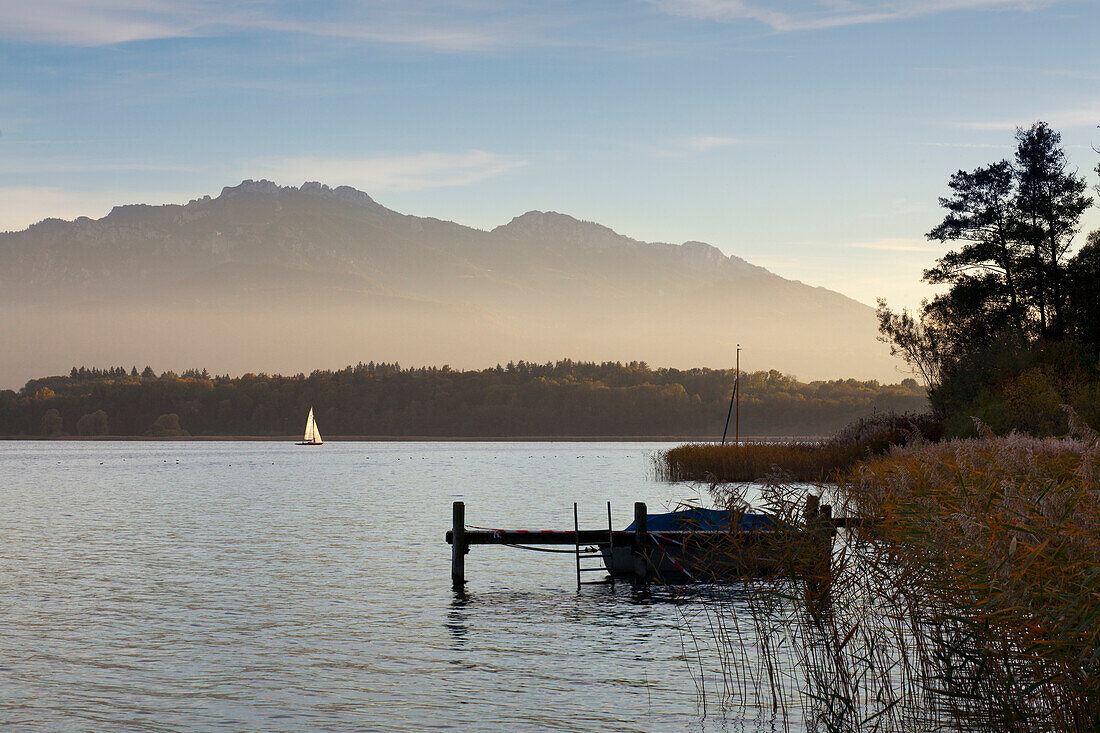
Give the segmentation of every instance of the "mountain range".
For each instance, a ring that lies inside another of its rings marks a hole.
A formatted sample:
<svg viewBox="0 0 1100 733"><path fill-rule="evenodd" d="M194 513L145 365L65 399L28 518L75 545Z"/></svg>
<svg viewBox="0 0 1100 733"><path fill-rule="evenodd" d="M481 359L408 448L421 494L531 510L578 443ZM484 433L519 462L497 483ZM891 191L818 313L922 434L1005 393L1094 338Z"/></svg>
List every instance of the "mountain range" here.
<svg viewBox="0 0 1100 733"><path fill-rule="evenodd" d="M647 243L625 237L601 225L553 212L530 211L490 231L392 211L359 190L308 183L296 188L250 180L182 205L122 205L101 219L45 220L22 231L0 234L0 337L0 387L18 386L26 378L65 371L72 365L152 364L158 368L207 367L216 372L306 372L369 360L476 368L516 359L644 360L654 365L729 367L740 342L744 367L792 373L804 379L850 377L896 381L904 376L877 339L874 309L833 291L789 280L701 242Z"/></svg>

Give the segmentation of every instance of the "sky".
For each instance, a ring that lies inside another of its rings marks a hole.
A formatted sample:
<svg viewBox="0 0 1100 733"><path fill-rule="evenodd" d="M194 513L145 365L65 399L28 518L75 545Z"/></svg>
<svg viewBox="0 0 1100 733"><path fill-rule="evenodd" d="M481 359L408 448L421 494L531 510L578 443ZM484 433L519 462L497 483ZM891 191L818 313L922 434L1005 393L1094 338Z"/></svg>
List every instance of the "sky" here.
<svg viewBox="0 0 1100 733"><path fill-rule="evenodd" d="M270 0L0 0L0 230L17 230L46 217L103 216L117 203L181 203L254 177L294 186L308 180L356 186L395 210L490 229L532 209L561 211L645 241L704 241L792 279L832 288L871 305L878 296L910 308L932 292L919 278L945 248L922 236L943 218L937 202L952 172L1012 156L1014 128L1043 119L1060 131L1071 160L1094 186L1100 146L1100 1L1086 0L397 0L310 3ZM1100 227L1100 208L1086 216L1085 231Z"/></svg>

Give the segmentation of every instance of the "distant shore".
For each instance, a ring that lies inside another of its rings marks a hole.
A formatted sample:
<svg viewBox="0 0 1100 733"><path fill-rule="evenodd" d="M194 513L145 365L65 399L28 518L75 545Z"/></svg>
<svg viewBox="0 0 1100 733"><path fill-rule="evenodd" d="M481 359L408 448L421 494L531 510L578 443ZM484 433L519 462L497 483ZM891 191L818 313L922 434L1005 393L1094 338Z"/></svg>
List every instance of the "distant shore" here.
<svg viewBox="0 0 1100 733"><path fill-rule="evenodd" d="M335 436L326 438L324 442L675 442L679 443L698 442L721 442L713 437L693 436L651 436L647 435L635 436L498 436L494 437L442 436L368 436ZM138 436L62 436L54 437L32 436L0 436L0 441L29 441L40 442L92 441L205 442L236 441L243 442L283 442L292 443L301 440L301 436L172 436L160 437ZM742 442L801 442L821 440L823 436L745 436Z"/></svg>

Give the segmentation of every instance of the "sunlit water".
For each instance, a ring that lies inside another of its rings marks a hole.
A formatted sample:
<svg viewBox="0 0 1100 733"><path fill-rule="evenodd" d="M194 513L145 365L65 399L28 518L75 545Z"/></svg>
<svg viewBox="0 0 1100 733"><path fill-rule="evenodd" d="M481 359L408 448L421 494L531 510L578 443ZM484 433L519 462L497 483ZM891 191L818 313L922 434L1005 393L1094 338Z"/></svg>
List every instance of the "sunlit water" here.
<svg viewBox="0 0 1100 733"><path fill-rule="evenodd" d="M654 481L651 456L662 445L634 443L329 443L317 448L265 442L13 442L0 445L0 592L0 723L8 730L567 730L571 731L754 730L775 726L774 713L743 704L723 683L721 656L705 591L636 595L625 583L576 589L573 556L478 546L467 556L467 593L459 597L450 586L450 549L444 540L455 498L466 501L468 525L571 529L573 501L579 501L583 527L606 527L606 501L612 501L617 529L630 523L633 501L646 501L655 512L682 500L707 501L690 487ZM753 664L752 652L741 650L741 664Z"/></svg>

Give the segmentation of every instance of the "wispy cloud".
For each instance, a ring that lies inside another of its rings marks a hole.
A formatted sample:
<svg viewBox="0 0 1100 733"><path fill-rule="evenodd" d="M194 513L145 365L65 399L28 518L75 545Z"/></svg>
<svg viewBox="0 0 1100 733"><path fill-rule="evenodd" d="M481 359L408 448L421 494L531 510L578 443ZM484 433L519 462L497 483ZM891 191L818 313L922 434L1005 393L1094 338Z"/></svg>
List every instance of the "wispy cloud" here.
<svg viewBox="0 0 1100 733"><path fill-rule="evenodd" d="M23 0L0 0L0 35L23 42L40 42L82 46L106 45L131 41L194 35L207 21L215 7L205 2L184 3L173 0L36 0L30 3Z"/></svg>
<svg viewBox="0 0 1100 733"><path fill-rule="evenodd" d="M1014 130L1018 127L1028 127L1038 120L1044 120L1057 129L1088 127L1095 127L1100 125L1100 101L1079 107L1040 111L1033 115L1002 119L959 123L957 126L965 129L983 131L997 131Z"/></svg>
<svg viewBox="0 0 1100 733"><path fill-rule="evenodd" d="M461 52L487 50L530 39L529 30L542 25L544 16L535 10L510 8L505 0L373 0L369 4L340 0L320 6L308 6L305 11L290 4L241 0L0 0L0 36L23 42L84 46L97 46L156 39L215 35L243 30L320 36L382 44L408 45L442 52Z"/></svg>
<svg viewBox="0 0 1100 733"><path fill-rule="evenodd" d="M520 44L561 42L566 35L574 41L606 21L606 12L581 3L517 3L512 0L335 0L317 5L247 0L0 0L0 36L23 42L95 46L156 39L216 35L243 30L321 36L377 44L397 44L444 52L487 51ZM1030 10L1074 0L640 0L664 14L727 22L746 20L759 22L778 32L817 29L902 20L926 15L967 10Z"/></svg>
<svg viewBox="0 0 1100 733"><path fill-rule="evenodd" d="M725 22L743 20L758 21L778 32L824 29L843 26L903 20L933 14L970 10L1034 10L1063 0L783 0L766 2L762 0L644 0L662 12L669 14Z"/></svg>
<svg viewBox="0 0 1100 733"><path fill-rule="evenodd" d="M428 152L409 155L382 156L356 159L321 157L296 157L257 163L243 173L245 177L261 176L287 185L316 180L334 185L341 184L354 186L370 193L396 191L407 191L475 184L526 164L524 160L488 151L472 150L459 153Z"/></svg>
<svg viewBox="0 0 1100 733"><path fill-rule="evenodd" d="M139 172L197 173L203 170L197 166L170 164L127 162L123 161L110 163L78 162L42 160L20 160L0 161L0 175L59 173Z"/></svg>
<svg viewBox="0 0 1100 733"><path fill-rule="evenodd" d="M890 252L925 252L936 253L943 252L943 247L935 245L923 239L909 238L885 238L868 241L847 243L845 247Z"/></svg>
<svg viewBox="0 0 1100 733"><path fill-rule="evenodd" d="M744 144L745 141L738 138L722 136L706 135L700 135L679 139L679 146L688 150L698 152L703 152L718 148L726 147Z"/></svg>
<svg viewBox="0 0 1100 733"><path fill-rule="evenodd" d="M725 148L761 144L762 141L721 135L692 135L663 140L659 144L638 146L637 150L646 154L662 158L687 158Z"/></svg>
<svg viewBox="0 0 1100 733"><path fill-rule="evenodd" d="M1010 149L1014 146L1010 144L978 143L965 143L943 142L924 142L918 144L922 146L929 147L957 148L968 149L997 149L1001 150Z"/></svg>
<svg viewBox="0 0 1100 733"><path fill-rule="evenodd" d="M469 52L487 50L505 45L506 37L488 28L440 25L419 27L401 22L389 24L373 24L272 20L256 20L248 25L254 28L279 32L321 36L388 45L405 45L449 52Z"/></svg>

